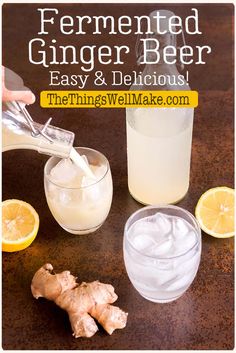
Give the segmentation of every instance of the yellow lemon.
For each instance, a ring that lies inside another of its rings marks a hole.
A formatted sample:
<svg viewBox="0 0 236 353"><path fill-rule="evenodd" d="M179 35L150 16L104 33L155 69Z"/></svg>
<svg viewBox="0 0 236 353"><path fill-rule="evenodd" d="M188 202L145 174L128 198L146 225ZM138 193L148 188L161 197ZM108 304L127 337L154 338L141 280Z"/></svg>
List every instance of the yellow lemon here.
<svg viewBox="0 0 236 353"><path fill-rule="evenodd" d="M234 236L234 210L235 194L235 190L227 187L217 187L208 190L201 196L197 204L195 212L196 217L199 223L202 230L208 234L215 237L220 238L226 238Z"/></svg>
<svg viewBox="0 0 236 353"><path fill-rule="evenodd" d="M12 252L22 250L28 247L32 243L36 236L38 231L39 225L39 217L37 213L33 207L29 204L23 201L14 199L10 199L2 202L2 250L8 252Z"/></svg>

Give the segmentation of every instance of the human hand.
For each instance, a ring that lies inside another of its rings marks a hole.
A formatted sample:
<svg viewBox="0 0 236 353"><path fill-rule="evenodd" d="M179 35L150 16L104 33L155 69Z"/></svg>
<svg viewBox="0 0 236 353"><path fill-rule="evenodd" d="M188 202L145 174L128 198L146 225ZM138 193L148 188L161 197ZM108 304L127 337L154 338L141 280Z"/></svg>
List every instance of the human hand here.
<svg viewBox="0 0 236 353"><path fill-rule="evenodd" d="M21 77L11 70L2 66L2 101L3 103L11 101L20 101L26 104L31 104L35 102L35 96L28 88L24 86L24 83Z"/></svg>

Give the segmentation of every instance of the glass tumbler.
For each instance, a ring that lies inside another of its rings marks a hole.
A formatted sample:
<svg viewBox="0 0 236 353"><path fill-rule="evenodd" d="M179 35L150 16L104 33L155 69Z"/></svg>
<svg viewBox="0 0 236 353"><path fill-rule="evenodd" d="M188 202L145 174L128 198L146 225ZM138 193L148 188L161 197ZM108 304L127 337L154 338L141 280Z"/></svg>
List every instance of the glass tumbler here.
<svg viewBox="0 0 236 353"><path fill-rule="evenodd" d="M51 169L60 161L60 158L53 156L47 161L44 170L44 185L47 202L50 210L53 216L60 226L70 233L75 234L86 234L94 232L103 224L107 217L111 206L113 191L112 177L108 160L103 154L90 148L79 147L74 149L76 149L80 155L85 155L90 165L97 167L103 166L104 172L98 179L85 186L75 187L68 187L62 186L54 182L50 174Z"/></svg>
<svg viewBox="0 0 236 353"><path fill-rule="evenodd" d="M125 225L123 245L124 259L127 273L131 282L137 291L145 298L151 301L159 303L169 302L177 299L186 291L193 281L196 275L199 266L201 253L201 230L194 216L189 212L179 207L171 205L164 205L162 206L149 206L142 208L130 216Z"/></svg>

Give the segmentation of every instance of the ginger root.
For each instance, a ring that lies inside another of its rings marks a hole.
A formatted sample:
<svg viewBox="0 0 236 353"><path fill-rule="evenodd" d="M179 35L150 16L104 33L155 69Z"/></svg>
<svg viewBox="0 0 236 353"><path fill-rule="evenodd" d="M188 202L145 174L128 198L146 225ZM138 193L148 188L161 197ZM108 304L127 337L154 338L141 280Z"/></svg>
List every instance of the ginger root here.
<svg viewBox="0 0 236 353"><path fill-rule="evenodd" d="M59 307L67 311L69 316L70 321L73 332L73 336L77 337L91 337L97 332L98 328L94 319L95 318L103 327L107 332L111 335L115 329L120 329L126 327L127 315L129 315L120 309L120 308L110 305L116 301L118 297L115 293L112 285L100 283L99 281L88 283L83 282L79 285L76 281L77 278L70 274L70 271L66 271L56 274L53 271L53 266L50 264L44 264L35 274L32 280L31 289L33 296L37 299L41 297L54 301Z"/></svg>

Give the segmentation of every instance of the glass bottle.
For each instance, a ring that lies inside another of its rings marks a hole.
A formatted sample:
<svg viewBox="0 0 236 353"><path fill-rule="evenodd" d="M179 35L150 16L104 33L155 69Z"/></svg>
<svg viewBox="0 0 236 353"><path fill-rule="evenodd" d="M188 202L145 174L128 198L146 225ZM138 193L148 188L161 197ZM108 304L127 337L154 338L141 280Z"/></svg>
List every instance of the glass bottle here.
<svg viewBox="0 0 236 353"><path fill-rule="evenodd" d="M74 140L74 133L51 125L49 125L51 119L44 125L34 122L25 108L24 104L20 102L12 102L7 104L8 106L8 110L2 113L2 148L3 152L8 150L17 149L31 149L49 155L57 156L63 158L68 158L72 148Z"/></svg>
<svg viewBox="0 0 236 353"><path fill-rule="evenodd" d="M161 204L175 203L181 200L188 191L189 185L190 165L192 138L193 118L194 112L193 108L127 108L126 113L127 143L128 175L128 185L130 193L136 200L144 204ZM166 16L166 19L161 21L161 33L166 29L167 33L162 35L157 32L156 24L153 17L156 13L156 10L150 14L152 35L146 35L148 39L156 38L159 42L160 61L156 64L152 64L153 60L152 53L147 57L148 61L141 74L141 83L146 75L151 75L148 84L133 84L130 90L190 90L189 86L182 74L182 81L178 79L180 74L175 64L166 64L162 56L164 47L168 45L176 46L177 41L176 35L169 32L168 27L168 23L169 17L174 16L174 13L166 10L159 10L160 15ZM170 77L163 85L156 84L158 75ZM138 63L142 63L143 57L142 52L138 51ZM151 40L146 42L150 47L155 44Z"/></svg>

